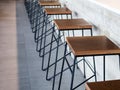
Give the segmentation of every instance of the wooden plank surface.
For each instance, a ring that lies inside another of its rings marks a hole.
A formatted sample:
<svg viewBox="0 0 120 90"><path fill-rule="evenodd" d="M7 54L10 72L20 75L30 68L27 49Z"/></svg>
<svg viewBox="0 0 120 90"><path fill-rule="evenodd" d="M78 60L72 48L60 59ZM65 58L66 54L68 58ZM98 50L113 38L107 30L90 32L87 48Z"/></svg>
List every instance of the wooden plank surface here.
<svg viewBox="0 0 120 90"><path fill-rule="evenodd" d="M18 90L19 86L18 85L18 76L17 74L18 72L17 67L18 69L17 60L17 46L16 39L17 41L16 34L16 1L14 0L0 0L0 90Z"/></svg>
<svg viewBox="0 0 120 90"><path fill-rule="evenodd" d="M111 80L109 81L104 81L94 82L90 82L86 84L86 90L119 90L120 88L120 80Z"/></svg>
<svg viewBox="0 0 120 90"><path fill-rule="evenodd" d="M66 39L68 44L73 52L75 56L87 56L92 55L90 56L94 55L92 56L97 55L107 55L116 54L120 54L120 48L116 45L110 40L105 36L91 36L93 37L89 36L86 36L82 37L67 37Z"/></svg>

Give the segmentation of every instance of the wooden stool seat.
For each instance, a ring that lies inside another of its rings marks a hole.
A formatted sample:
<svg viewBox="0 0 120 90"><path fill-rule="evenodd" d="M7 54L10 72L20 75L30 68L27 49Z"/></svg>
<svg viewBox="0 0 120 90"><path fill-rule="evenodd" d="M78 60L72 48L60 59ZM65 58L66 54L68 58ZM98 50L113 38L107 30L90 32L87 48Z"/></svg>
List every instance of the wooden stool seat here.
<svg viewBox="0 0 120 90"><path fill-rule="evenodd" d="M68 14L72 14L72 12L67 8L45 8L45 13L46 11L47 15L55 15Z"/></svg>
<svg viewBox="0 0 120 90"><path fill-rule="evenodd" d="M97 36L89 37L91 36L86 36L84 37L68 37L66 38L67 42L67 43L71 49L75 56L87 56L92 55L90 56L95 55L103 55L120 54L120 50L118 46L116 45L106 37L104 36Z"/></svg>
<svg viewBox="0 0 120 90"><path fill-rule="evenodd" d="M42 6L61 6L60 2L56 1L39 1L39 4Z"/></svg>
<svg viewBox="0 0 120 90"><path fill-rule="evenodd" d="M90 82L86 84L86 90L120 90L120 80L110 80L112 81L108 81L94 82Z"/></svg>
<svg viewBox="0 0 120 90"><path fill-rule="evenodd" d="M92 27L92 25L88 23L88 22L81 18L82 19L68 19L58 20L54 20L55 24L59 30L72 30L85 29L91 29Z"/></svg>

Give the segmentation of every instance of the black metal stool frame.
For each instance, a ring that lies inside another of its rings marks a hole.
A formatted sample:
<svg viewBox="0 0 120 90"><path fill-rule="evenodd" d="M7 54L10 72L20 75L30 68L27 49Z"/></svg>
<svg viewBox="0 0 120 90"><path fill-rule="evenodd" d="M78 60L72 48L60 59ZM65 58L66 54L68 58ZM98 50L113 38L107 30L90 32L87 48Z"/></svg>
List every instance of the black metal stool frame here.
<svg viewBox="0 0 120 90"><path fill-rule="evenodd" d="M43 47L40 47L40 49L38 50L38 43L36 44L36 47L38 52L39 51L40 52L41 50L44 50L46 46L47 47L49 44L48 45L45 45ZM48 32L53 28L51 28L49 30L45 30L45 33L42 34L42 36L45 35ZM41 39L39 39L40 41L41 42L40 45L42 45L42 39L44 39L45 40L45 37L42 37ZM70 15L71 17L70 18L72 18L72 15L71 14L65 14L66 15L66 17L68 19L68 15ZM49 15L46 14L45 18L47 18ZM48 22L48 23L52 22L53 20ZM52 33L51 32L49 33L46 36ZM61 17L62 17L62 15L64 15L64 14L61 14ZM43 56L44 54L42 55L40 54L40 56ZM56 16L57 16L57 13ZM47 19L47 20L49 20ZM55 42L53 41L53 42ZM50 15L51 16L51 15Z"/></svg>
<svg viewBox="0 0 120 90"><path fill-rule="evenodd" d="M52 43L50 47L50 51L49 51L48 66L47 66L46 80L49 80L53 78L53 86L52 86L52 90L54 90L54 86L55 86L55 78L58 75L61 74L61 72L58 73L56 74L57 62L63 59L60 59L58 60L58 48L59 48L59 39L57 43L57 46L56 49L57 51L56 51L56 60L55 63L53 63L53 64L49 65L50 64L51 52L52 52ZM55 65L55 68L54 68L54 75L52 77L48 78L49 69L52 65ZM84 36L84 31L83 30L84 30L84 28L82 29L82 36ZM68 64L68 67L71 67L75 65L70 65L67 63ZM92 34L92 29L90 27L91 35L94 35ZM54 33L52 33L53 35L52 35L51 43L54 35ZM69 68L64 69L63 71L65 71L70 68ZM75 64L79 63L81 60L77 62L77 63L75 62ZM59 31L59 35L60 35L60 31ZM57 36L60 37L60 36ZM70 71L71 71L71 68ZM54 30L53 31L54 32ZM67 56L65 55L65 56ZM88 28L89 29L89 28ZM83 59L82 59L83 60ZM68 61L67 62L68 62Z"/></svg>
<svg viewBox="0 0 120 90"><path fill-rule="evenodd" d="M44 53L45 56L46 54L51 54L52 51L53 50L61 46L60 46L65 44L65 42L63 42L64 43L58 44L56 47L53 48L51 46L50 51L47 52L46 53ZM51 65L48 63L48 65L46 69L49 71L49 67L53 66L55 63L53 63ZM90 29L88 28L88 30L90 30L91 31L91 37L93 34L92 34L92 29L90 28ZM64 57L62 57L58 60L56 62L59 62ZM82 36L84 36L84 31L82 30ZM52 45L53 41L51 40L51 42L50 45ZM47 80L50 80L52 77L51 78L47 78ZM50 60L50 55L49 56L48 60ZM69 30L69 31L74 31L74 30ZM56 40L60 39L60 38L57 38ZM71 52L66 55L69 55ZM75 35L73 34L73 38ZM54 37L54 35L52 35ZM85 29L84 29L85 30ZM66 31L66 30L65 30ZM75 30L76 31L76 30ZM55 32L55 31L54 31ZM59 32L60 33L60 32ZM47 75L47 74L46 74Z"/></svg>
<svg viewBox="0 0 120 90"><path fill-rule="evenodd" d="M40 6L40 4L38 4L40 8L39 12L42 14L39 16L37 16L37 18L34 19L38 20L38 17L42 18L44 18L44 12L45 14L44 8L47 6ZM36 43L38 39L39 41L39 38L43 35L39 36L39 33L38 34L35 39ZM44 26L43 22L44 24L43 20L41 23L36 24L35 27L32 28L35 28L41 24L42 23ZM36 35L37 31L39 32L40 28L40 27L37 29L35 29L35 33ZM53 7L61 8L60 7L62 6L58 5L54 5ZM49 5L49 7L50 7L50 6ZM37 21L36 20L36 22L37 22ZM37 49L37 51L38 51L38 50Z"/></svg>
<svg viewBox="0 0 120 90"><path fill-rule="evenodd" d="M46 53L45 52L45 48L51 44L52 43L56 41L57 39L54 34L53 36L55 40L50 43L46 45L46 40L47 34L46 36L46 32L45 30L45 34L43 35L45 35L43 39L42 37L40 41L40 47L39 54L40 58L42 56L42 70L44 71L48 68L44 68L44 58ZM47 21L49 21L47 19L48 15L44 13L44 18L46 18L46 20L44 21L47 25ZM66 14L64 15L67 15L67 19L68 17L68 15L70 15L72 18L71 14ZM46 29L43 29L48 31L47 28L47 26L46 24L45 27ZM48 34L48 35L54 33L55 31L54 29L54 32ZM43 54L41 55L41 51L43 50ZM50 28L51 32L53 28ZM43 46L42 48L42 44L43 42ZM49 52L48 50L47 54ZM44 42L43 40L44 39Z"/></svg>
<svg viewBox="0 0 120 90"><path fill-rule="evenodd" d="M94 67L94 70L92 70L92 69L85 59L86 58L83 59L84 65L83 64L84 68L84 79L86 77L85 72L85 62L87 64L90 69L94 74L87 79L81 83L74 87L73 88L74 75L75 71L75 67L77 59L77 56L74 56L73 65L72 72L72 76L71 81L70 90L74 90L78 87L83 84L87 81L95 76L95 81L97 81L96 74L96 69L95 62L95 58L93 55L93 61L94 65L93 63ZM60 90L61 85L62 77L64 71L63 67L64 68L65 59L66 60L68 60L64 58L66 58L67 44L66 42L65 46L64 55L65 55L62 62L61 72L60 77L59 83L58 90ZM83 57L85 57L84 55Z"/></svg>

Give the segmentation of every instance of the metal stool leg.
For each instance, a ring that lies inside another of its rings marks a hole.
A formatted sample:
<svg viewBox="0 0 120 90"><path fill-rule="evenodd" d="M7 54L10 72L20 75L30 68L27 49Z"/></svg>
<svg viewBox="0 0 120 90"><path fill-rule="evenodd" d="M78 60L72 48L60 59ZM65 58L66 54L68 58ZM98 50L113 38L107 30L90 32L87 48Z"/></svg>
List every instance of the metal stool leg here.
<svg viewBox="0 0 120 90"><path fill-rule="evenodd" d="M95 82L97 82L96 68L95 57L94 55L93 57L93 62L94 70L95 78Z"/></svg>
<svg viewBox="0 0 120 90"><path fill-rule="evenodd" d="M45 46L46 44L46 36L47 38L46 34L47 26L47 20L48 22L47 18L48 19L45 13L44 12L45 18L45 30L44 28L45 32L44 37L41 41L40 48L41 50L42 44L43 42L43 51L42 64L42 70L45 71L47 69L45 68L44 67L44 60L45 56L44 56L46 48ZM51 33L54 33L55 29L54 31L54 25L51 30L53 29L53 32ZM39 56L41 54L40 50L39 52ZM54 36L55 35L53 35L53 36ZM51 42L51 44L52 44L52 43Z"/></svg>
<svg viewBox="0 0 120 90"><path fill-rule="evenodd" d="M83 57L83 62L84 74L84 78L86 78L86 70L85 61L85 57Z"/></svg>
<svg viewBox="0 0 120 90"><path fill-rule="evenodd" d="M54 30L55 27L53 25L53 29L51 41L49 54L48 61L48 63L47 68L48 66L46 73L46 80L49 80L48 77L49 68L51 55L52 49L52 42L53 38Z"/></svg>
<svg viewBox="0 0 120 90"><path fill-rule="evenodd" d="M44 56L42 59L42 70L45 71L44 66ZM43 18L45 19L45 25L46 23L45 27L45 31L47 28L47 18ZM44 44L45 46L46 40L46 35L45 33ZM43 49L43 55L45 53L45 49ZM42 46L42 42L41 40L41 44ZM45 14L44 13L44 15L45 15Z"/></svg>
<svg viewBox="0 0 120 90"><path fill-rule="evenodd" d="M90 79L95 76L97 82L96 73L96 68L94 65L94 69L93 71L89 64L84 60L86 59L83 59L79 62L83 61L85 65L85 63L86 63L94 74L94 75L91 76L85 80L81 83L77 85L74 87L73 85L74 81L75 69L76 67L74 66L78 63L76 63L77 58L78 57L74 56L73 66L72 70L72 74L71 81L70 90L74 90L83 84ZM60 90L61 86L62 78L64 70L63 67L64 69L65 58L66 56L63 57L63 60L61 70L59 82L58 90ZM67 45L66 43L65 47L64 56L66 53L67 49ZM94 64L95 66L95 60L93 60ZM95 59L94 56L93 58ZM85 67L84 68L85 70Z"/></svg>
<svg viewBox="0 0 120 90"><path fill-rule="evenodd" d="M65 60L65 56L67 49L67 43L65 44L64 57L62 63L61 72L59 82L58 90L60 90L61 84L63 73L64 66Z"/></svg>
<svg viewBox="0 0 120 90"><path fill-rule="evenodd" d="M105 54L103 57L103 81L105 81Z"/></svg>
<svg viewBox="0 0 120 90"><path fill-rule="evenodd" d="M119 70L120 68L120 55L118 55L119 57Z"/></svg>
<svg viewBox="0 0 120 90"><path fill-rule="evenodd" d="M58 54L59 46L58 47L59 43L59 39L58 39L57 44L58 48L57 46L56 53L55 63L54 72L54 76L53 81L52 90L54 90L55 84L55 77L56 73L57 65ZM58 38L60 37L60 30L58 33Z"/></svg>
<svg viewBox="0 0 120 90"><path fill-rule="evenodd" d="M73 83L74 79L75 67L76 57L74 57L73 67L73 71L72 75L71 82L70 90L73 90Z"/></svg>

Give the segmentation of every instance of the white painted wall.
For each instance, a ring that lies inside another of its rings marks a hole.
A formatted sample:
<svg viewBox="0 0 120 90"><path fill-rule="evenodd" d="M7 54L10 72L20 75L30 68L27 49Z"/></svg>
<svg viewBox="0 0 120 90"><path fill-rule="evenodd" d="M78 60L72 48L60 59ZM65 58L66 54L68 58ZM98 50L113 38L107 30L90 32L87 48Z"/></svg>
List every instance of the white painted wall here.
<svg viewBox="0 0 120 90"><path fill-rule="evenodd" d="M105 35L109 38L119 46L120 46L120 12L118 11L114 11L116 10L107 7L102 4L99 4L101 3L94 1L96 0L61 0L61 2L64 6L65 3L66 5L69 9L73 11L73 18L83 18L85 19L93 25L93 29L94 35ZM120 74L119 63L119 59L117 55L115 56L107 56L106 59L106 79L120 79ZM96 61L97 71L98 80L102 81L102 74L103 76L102 71L103 73L102 68L103 66L102 57L96 57ZM89 58L87 58L91 64L92 64L92 60ZM91 73L87 71L87 75L89 76L90 74Z"/></svg>

